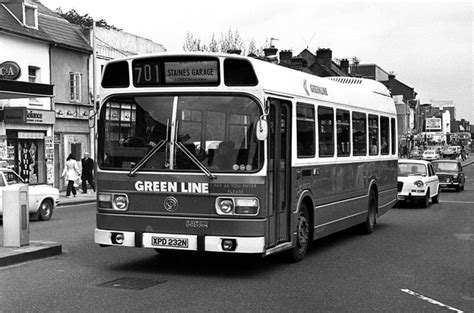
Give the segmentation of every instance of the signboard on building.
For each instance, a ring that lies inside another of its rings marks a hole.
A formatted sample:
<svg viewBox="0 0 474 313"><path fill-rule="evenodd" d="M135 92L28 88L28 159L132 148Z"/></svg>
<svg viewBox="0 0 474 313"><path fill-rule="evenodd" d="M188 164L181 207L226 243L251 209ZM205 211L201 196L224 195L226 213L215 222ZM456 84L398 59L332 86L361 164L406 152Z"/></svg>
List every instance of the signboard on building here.
<svg viewBox="0 0 474 313"><path fill-rule="evenodd" d="M440 130L442 129L441 124L441 118L427 118L426 121L426 130Z"/></svg>
<svg viewBox="0 0 474 313"><path fill-rule="evenodd" d="M17 62L11 61L7 61L0 64L0 79L14 80L18 79L21 74L21 69Z"/></svg>

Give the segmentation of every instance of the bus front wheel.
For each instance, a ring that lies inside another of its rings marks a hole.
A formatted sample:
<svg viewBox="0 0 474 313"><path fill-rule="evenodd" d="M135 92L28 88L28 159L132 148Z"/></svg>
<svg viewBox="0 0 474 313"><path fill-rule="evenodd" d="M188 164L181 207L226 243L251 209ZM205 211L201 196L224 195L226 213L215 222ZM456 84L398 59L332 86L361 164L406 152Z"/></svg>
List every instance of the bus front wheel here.
<svg viewBox="0 0 474 313"><path fill-rule="evenodd" d="M295 263L301 261L304 257L306 253L310 239L310 223L309 219L308 210L306 204L302 203L299 210L296 231L296 239L295 246L287 252L288 261Z"/></svg>
<svg viewBox="0 0 474 313"><path fill-rule="evenodd" d="M377 210L377 201L376 194L374 190L371 190L369 196L368 207L367 218L365 222L361 224L361 228L363 233L366 234L371 234L374 230L376 224Z"/></svg>

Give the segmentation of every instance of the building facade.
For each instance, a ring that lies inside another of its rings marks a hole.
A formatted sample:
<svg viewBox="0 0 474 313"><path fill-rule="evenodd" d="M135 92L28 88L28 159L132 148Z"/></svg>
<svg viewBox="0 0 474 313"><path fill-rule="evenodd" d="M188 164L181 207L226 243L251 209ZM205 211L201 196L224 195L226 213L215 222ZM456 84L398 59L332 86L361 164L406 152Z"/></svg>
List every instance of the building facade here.
<svg viewBox="0 0 474 313"><path fill-rule="evenodd" d="M0 103L2 110L0 126L0 161L2 165L14 169L28 183L53 183L55 172L54 163L53 140L55 118L51 80L50 63L50 49L53 39L41 27L42 19L39 13L39 4L33 1L12 1L0 0L0 74Z"/></svg>

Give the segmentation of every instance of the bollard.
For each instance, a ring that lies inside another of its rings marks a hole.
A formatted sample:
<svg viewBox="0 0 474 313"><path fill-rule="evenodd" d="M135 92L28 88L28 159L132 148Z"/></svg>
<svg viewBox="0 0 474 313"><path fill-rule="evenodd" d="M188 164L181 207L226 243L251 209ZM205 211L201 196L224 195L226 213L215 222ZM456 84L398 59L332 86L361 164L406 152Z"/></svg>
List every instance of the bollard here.
<svg viewBox="0 0 474 313"><path fill-rule="evenodd" d="M29 245L29 214L28 191L28 185L24 184L14 184L3 188L3 199L2 203L3 207L3 247L19 247Z"/></svg>

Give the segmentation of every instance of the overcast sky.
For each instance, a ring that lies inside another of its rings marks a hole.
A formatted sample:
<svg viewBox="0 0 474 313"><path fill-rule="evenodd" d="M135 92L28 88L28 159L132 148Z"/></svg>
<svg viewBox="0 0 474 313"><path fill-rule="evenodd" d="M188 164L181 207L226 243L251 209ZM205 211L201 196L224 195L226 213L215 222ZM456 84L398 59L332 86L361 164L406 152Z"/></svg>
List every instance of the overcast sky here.
<svg viewBox="0 0 474 313"><path fill-rule="evenodd" d="M143 0L129 1L107 0L40 0L43 4L54 10L60 6L64 12L74 8L81 15L88 14L96 19L103 19L126 32L147 38L163 45L169 51L181 51L188 31L207 45L213 34L218 38L229 30L237 30L246 44L253 39L259 48L272 37L278 39L274 44L279 50L293 50L294 56L306 48L313 52L320 48L330 48L333 52L333 58L357 58L363 63L377 64L387 72L394 72L400 81L415 89L422 103L428 103L432 100L452 100L456 106L456 119L466 118L474 125L474 55L473 51L474 33L474 6L472 1L390 1L378 0L369 1L263 0L240 0L236 1L216 0Z"/></svg>

